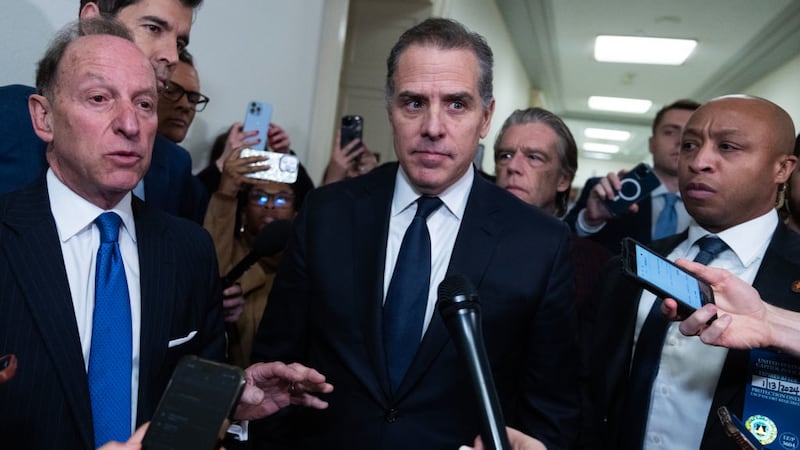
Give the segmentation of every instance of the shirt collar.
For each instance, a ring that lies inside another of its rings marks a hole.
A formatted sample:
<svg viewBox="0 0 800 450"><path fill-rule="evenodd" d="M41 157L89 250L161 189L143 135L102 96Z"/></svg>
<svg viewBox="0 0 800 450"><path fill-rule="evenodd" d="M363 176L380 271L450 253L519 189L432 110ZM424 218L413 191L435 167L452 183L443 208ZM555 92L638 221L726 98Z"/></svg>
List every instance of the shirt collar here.
<svg viewBox="0 0 800 450"><path fill-rule="evenodd" d="M763 253L763 250L770 240L779 222L779 218L776 210L772 209L763 215L746 222L727 229L716 234L716 236L723 240L736 255L744 266L748 266ZM696 223L693 219L689 228L688 239L692 246L700 239L707 235L714 234L706 230Z"/></svg>
<svg viewBox="0 0 800 450"><path fill-rule="evenodd" d="M471 165L467 172L438 196L446 207L449 212L459 220L463 218L468 196L475 177L474 170ZM410 182L407 175L400 165L396 177L394 194L391 209L391 216L393 217L401 213L411 206L422 194L416 191Z"/></svg>
<svg viewBox="0 0 800 450"><path fill-rule="evenodd" d="M55 222L60 241L64 243L77 234L89 228L97 217L105 211L80 196L64 184L54 173L52 169L48 169L46 176L47 187L52 212ZM136 238L131 201L131 195L129 191L119 203L110 210L118 214L122 218L123 228L135 244Z"/></svg>

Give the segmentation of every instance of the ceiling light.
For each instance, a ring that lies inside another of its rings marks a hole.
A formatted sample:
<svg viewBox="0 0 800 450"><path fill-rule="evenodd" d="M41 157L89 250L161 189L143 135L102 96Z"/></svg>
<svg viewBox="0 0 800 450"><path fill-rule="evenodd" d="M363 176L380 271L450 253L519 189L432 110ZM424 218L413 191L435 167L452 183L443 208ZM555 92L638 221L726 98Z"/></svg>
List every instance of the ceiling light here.
<svg viewBox="0 0 800 450"><path fill-rule="evenodd" d="M609 160L613 158L611 154L605 153L586 152L582 156L586 158L604 160Z"/></svg>
<svg viewBox="0 0 800 450"><path fill-rule="evenodd" d="M601 35L596 37L594 57L597 61L608 62L672 65L682 65L697 46L697 40L626 36L619 36Z"/></svg>
<svg viewBox="0 0 800 450"><path fill-rule="evenodd" d="M588 100L588 105L591 109L632 113L645 113L652 107L652 101L649 100L611 97L591 96Z"/></svg>
<svg viewBox="0 0 800 450"><path fill-rule="evenodd" d="M615 153L619 152L619 145L597 143L593 142L587 142L583 144L583 149L587 151L593 152L610 153Z"/></svg>
<svg viewBox="0 0 800 450"><path fill-rule="evenodd" d="M616 141L620 141L622 142L630 140L631 133L627 131L621 130L606 129L596 128L584 128L584 134L587 138L594 139L599 139Z"/></svg>

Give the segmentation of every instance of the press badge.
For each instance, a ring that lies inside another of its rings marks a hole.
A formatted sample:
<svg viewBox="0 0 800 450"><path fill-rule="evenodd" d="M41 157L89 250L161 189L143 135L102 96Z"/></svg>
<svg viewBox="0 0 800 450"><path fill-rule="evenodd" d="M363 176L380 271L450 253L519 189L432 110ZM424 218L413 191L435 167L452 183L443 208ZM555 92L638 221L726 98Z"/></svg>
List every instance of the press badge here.
<svg viewBox="0 0 800 450"><path fill-rule="evenodd" d="M742 418L745 426L758 440L763 445L775 449L795 450L800 448L800 360L786 354L764 349L750 350L749 383L747 387Z"/></svg>

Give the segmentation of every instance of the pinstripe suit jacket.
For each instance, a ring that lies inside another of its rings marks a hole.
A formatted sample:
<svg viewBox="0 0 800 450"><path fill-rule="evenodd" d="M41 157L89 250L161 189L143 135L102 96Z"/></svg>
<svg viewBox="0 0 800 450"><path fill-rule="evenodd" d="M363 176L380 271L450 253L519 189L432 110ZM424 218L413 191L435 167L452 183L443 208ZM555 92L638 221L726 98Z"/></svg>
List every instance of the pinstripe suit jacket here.
<svg viewBox="0 0 800 450"><path fill-rule="evenodd" d="M0 197L0 353L15 353L19 361L15 378L0 386L0 447L16 449L94 449L89 388L68 281L57 235L55 222L51 213L45 180L41 177L25 189ZM218 360L223 357L224 341L218 272L213 245L208 234L194 223L168 215L134 199L133 209L138 241L141 299L140 365L137 424L149 420L178 360L185 354L194 354ZM183 344L169 348L168 342L186 336L192 331L198 331L194 337Z"/></svg>

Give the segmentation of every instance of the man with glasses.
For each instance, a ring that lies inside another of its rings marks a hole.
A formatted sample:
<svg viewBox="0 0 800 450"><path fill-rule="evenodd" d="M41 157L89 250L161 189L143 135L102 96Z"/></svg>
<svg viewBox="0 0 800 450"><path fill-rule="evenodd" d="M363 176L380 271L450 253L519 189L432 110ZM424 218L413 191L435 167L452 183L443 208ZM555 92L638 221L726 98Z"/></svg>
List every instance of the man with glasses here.
<svg viewBox="0 0 800 450"><path fill-rule="evenodd" d="M199 92L200 88L199 78L193 63L193 57L185 48L179 55L179 60L171 77L159 93L158 116L158 132L172 141L176 143L182 142L185 138L197 112L203 111L210 99Z"/></svg>

